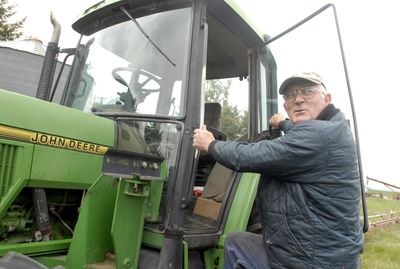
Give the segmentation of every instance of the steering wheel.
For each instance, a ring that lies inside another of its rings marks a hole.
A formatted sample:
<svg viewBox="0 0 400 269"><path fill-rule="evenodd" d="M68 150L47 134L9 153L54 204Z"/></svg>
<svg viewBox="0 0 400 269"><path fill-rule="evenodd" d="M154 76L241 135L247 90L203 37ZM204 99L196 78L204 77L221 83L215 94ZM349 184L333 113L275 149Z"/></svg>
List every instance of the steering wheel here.
<svg viewBox="0 0 400 269"><path fill-rule="evenodd" d="M138 75L142 75L147 77L144 81L135 83L135 88L132 90L136 92L141 92L147 95L151 93L158 92L160 91L161 87L161 78L158 77L151 73L144 70L140 70ZM117 67L112 70L112 74L113 78L122 84L130 89L129 85L118 73L118 72L125 71L129 72L133 74L135 71L133 68L129 67ZM152 80L153 80L157 82L160 86L158 89L147 89L143 88Z"/></svg>

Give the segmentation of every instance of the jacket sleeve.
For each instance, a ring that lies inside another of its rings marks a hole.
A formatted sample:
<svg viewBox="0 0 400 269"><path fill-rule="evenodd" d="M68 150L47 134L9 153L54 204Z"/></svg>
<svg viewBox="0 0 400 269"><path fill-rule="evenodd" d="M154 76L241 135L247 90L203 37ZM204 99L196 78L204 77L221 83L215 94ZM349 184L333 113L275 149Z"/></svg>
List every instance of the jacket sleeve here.
<svg viewBox="0 0 400 269"><path fill-rule="evenodd" d="M305 121L292 126L287 130L286 134L279 138L274 140L265 140L255 143L214 141L209 147L209 153L221 164L231 169L241 172L256 172L271 175L288 176L311 169L324 168L327 158L323 157L329 154L327 137L320 126L316 125L315 121Z"/></svg>

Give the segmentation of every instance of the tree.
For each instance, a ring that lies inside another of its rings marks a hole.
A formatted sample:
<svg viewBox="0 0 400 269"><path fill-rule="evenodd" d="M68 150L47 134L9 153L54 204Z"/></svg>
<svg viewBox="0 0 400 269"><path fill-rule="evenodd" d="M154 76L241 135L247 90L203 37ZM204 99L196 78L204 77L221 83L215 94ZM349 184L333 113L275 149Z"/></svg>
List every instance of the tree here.
<svg viewBox="0 0 400 269"><path fill-rule="evenodd" d="M220 125L220 130L227 134L228 140L234 140L238 138L247 133L248 113L247 111L242 112L235 106L229 104L229 90L232 83L231 79L225 80L211 80L207 81L205 95L205 102L216 102L220 103L222 107Z"/></svg>
<svg viewBox="0 0 400 269"><path fill-rule="evenodd" d="M15 5L10 5L8 4L8 0L0 0L0 41L9 41L14 40L22 36L21 28L22 28L24 23L26 19L26 17L13 23L8 22L8 21L16 12L14 11Z"/></svg>
<svg viewBox="0 0 400 269"><path fill-rule="evenodd" d="M208 80L206 84L205 99L206 102L214 102L221 103L223 107L225 102L226 104L227 102L229 93L229 89L231 86L232 82L231 78L227 80Z"/></svg>
<svg viewBox="0 0 400 269"><path fill-rule="evenodd" d="M226 105L222 107L221 120L221 127L220 125L221 130L227 134L228 141L229 140L235 140L240 137L247 133L247 118L244 116L248 115L246 110L243 116L240 112L237 107L237 106Z"/></svg>

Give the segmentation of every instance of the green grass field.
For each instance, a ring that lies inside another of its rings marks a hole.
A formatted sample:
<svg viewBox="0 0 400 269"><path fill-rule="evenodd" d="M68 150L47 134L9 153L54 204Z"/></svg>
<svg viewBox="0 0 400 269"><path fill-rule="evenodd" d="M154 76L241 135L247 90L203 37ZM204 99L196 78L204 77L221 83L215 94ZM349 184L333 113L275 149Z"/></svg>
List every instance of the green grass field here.
<svg viewBox="0 0 400 269"><path fill-rule="evenodd" d="M385 212L389 212L390 210L395 211L399 211L400 209L400 201L398 200L392 200L392 195L389 193L384 193L384 196L388 198L388 199L373 198L369 198L367 199L367 203L368 215L374 215L379 214Z"/></svg>
<svg viewBox="0 0 400 269"><path fill-rule="evenodd" d="M364 250L361 256L362 266L363 269L396 269L400 268L400 224L393 224L380 229L368 231L365 235L365 241ZM376 198L368 198L367 201L368 214L371 216L383 213L388 213L391 211L400 211L400 201ZM392 196L386 195L390 198Z"/></svg>
<svg viewBox="0 0 400 269"><path fill-rule="evenodd" d="M365 242L364 251L361 256L362 269L396 269L400 268L400 224L393 224L395 225L390 225L382 229L378 230L369 231L365 236Z"/></svg>

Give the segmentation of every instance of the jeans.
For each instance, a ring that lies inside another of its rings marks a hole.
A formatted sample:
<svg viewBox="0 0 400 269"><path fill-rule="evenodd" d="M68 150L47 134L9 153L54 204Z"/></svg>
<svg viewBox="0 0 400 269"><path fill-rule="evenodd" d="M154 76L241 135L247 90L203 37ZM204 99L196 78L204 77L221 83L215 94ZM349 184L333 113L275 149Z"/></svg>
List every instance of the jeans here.
<svg viewBox="0 0 400 269"><path fill-rule="evenodd" d="M266 253L265 251L264 242L262 235L245 232L235 232L228 234L225 242L224 261L224 269L268 269L270 268Z"/></svg>

